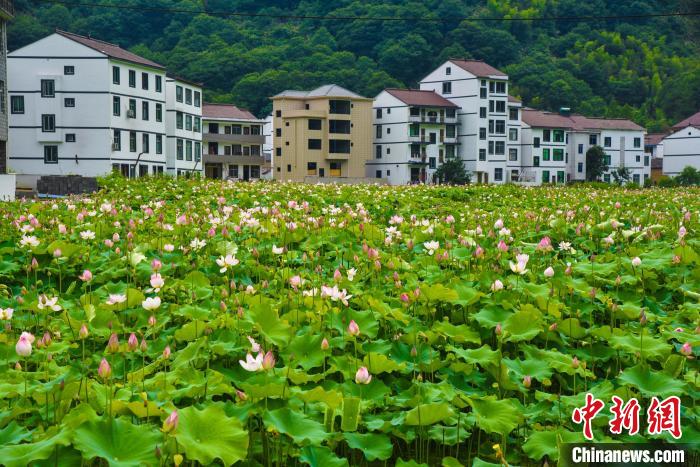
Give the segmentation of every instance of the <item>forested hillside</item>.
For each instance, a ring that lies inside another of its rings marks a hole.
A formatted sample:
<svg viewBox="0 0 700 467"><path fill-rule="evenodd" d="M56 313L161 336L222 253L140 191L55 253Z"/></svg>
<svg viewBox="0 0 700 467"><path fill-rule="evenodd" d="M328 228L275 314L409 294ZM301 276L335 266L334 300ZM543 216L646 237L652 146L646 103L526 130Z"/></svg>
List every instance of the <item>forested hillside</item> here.
<svg viewBox="0 0 700 467"><path fill-rule="evenodd" d="M438 63L453 56L483 59L509 73L514 86L512 93L522 98L525 104L551 110L565 105L580 113L631 118L655 131L700 110L700 58L699 17L664 17L605 20L600 17L700 10L699 0L462 0L297 0L100 0L123 8L93 8L78 3L18 0L18 15L9 29L9 50L14 50L59 28L108 40L160 62L184 77L205 83L207 100L235 102L261 115L270 110L268 97L286 88L310 88L331 81L371 97L387 86L413 86ZM298 19L301 16L443 18L439 21L381 21L353 19ZM531 18L535 17L569 18L555 21L491 21L495 18ZM237 12L262 16L238 16L187 12L205 9L212 12ZM134 5L185 11L181 13L128 9ZM570 19L583 16L599 18L583 21Z"/></svg>

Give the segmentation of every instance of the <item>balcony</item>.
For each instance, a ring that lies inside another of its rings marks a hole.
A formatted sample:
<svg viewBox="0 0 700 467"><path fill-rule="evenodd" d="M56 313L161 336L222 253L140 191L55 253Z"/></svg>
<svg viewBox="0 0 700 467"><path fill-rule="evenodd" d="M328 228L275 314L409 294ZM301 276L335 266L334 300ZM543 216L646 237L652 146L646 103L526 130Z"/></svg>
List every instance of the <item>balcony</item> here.
<svg viewBox="0 0 700 467"><path fill-rule="evenodd" d="M13 1L9 0L0 0L0 15L3 19L8 20L12 18L15 14L14 5Z"/></svg>
<svg viewBox="0 0 700 467"><path fill-rule="evenodd" d="M260 156L227 155L213 154L204 154L203 159L203 163L220 163L244 165L257 165L261 166L265 164L264 157Z"/></svg>
<svg viewBox="0 0 700 467"><path fill-rule="evenodd" d="M227 143L250 144L254 144L263 145L265 142L265 135L252 135L234 134L212 133L203 133L202 138L204 142L222 142Z"/></svg>

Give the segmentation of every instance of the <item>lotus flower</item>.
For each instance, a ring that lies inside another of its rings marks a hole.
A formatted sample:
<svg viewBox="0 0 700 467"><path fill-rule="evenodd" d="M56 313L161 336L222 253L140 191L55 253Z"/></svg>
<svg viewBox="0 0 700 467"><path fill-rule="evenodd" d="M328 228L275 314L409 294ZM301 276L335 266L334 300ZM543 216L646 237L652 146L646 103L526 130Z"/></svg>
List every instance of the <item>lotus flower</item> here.
<svg viewBox="0 0 700 467"><path fill-rule="evenodd" d="M45 295L42 294L38 299L38 303L37 307L41 310L45 309L49 309L53 311L59 311L63 308L57 304L58 300L58 297L49 298Z"/></svg>
<svg viewBox="0 0 700 467"><path fill-rule="evenodd" d="M219 257L216 261L217 264L220 268L220 273L224 273L227 272L228 268L235 266L239 264L239 260L232 255L228 255Z"/></svg>
<svg viewBox="0 0 700 467"><path fill-rule="evenodd" d="M503 283L500 280L496 279L491 286L491 290L494 292L496 292L502 290L504 287Z"/></svg>
<svg viewBox="0 0 700 467"><path fill-rule="evenodd" d="M280 255L284 253L284 248L282 247L278 247L275 245L273 245L272 248L272 253L276 255Z"/></svg>
<svg viewBox="0 0 700 467"><path fill-rule="evenodd" d="M164 285L165 281L159 273L155 273L151 275L150 280L151 287L153 287L156 293L160 291L160 290Z"/></svg>
<svg viewBox="0 0 700 467"><path fill-rule="evenodd" d="M300 276L299 275L295 275L289 279L290 286L295 290L302 284L302 280Z"/></svg>
<svg viewBox="0 0 700 467"><path fill-rule="evenodd" d="M428 253L428 254L432 256L439 247L440 245L438 241L427 241L429 242L424 242L424 246Z"/></svg>
<svg viewBox="0 0 700 467"><path fill-rule="evenodd" d="M689 356L692 355L693 349L692 351L692 347L690 343L687 342L681 347L680 352L681 354L685 356Z"/></svg>
<svg viewBox="0 0 700 467"><path fill-rule="evenodd" d="M126 302L126 295L122 294L109 294L109 297L105 304L112 305L120 304Z"/></svg>
<svg viewBox="0 0 700 467"><path fill-rule="evenodd" d="M22 357L27 357L31 355L32 351L32 344L34 341L34 336L27 332L23 332L20 336L15 348L17 354Z"/></svg>
<svg viewBox="0 0 700 467"><path fill-rule="evenodd" d="M353 320L351 320L348 326L348 334L354 337L358 336L360 333L360 329L357 323Z"/></svg>
<svg viewBox="0 0 700 467"><path fill-rule="evenodd" d="M553 268L551 266L547 268L546 268L543 274L544 274L545 277L549 278L553 277L555 273Z"/></svg>
<svg viewBox="0 0 700 467"><path fill-rule="evenodd" d="M102 379L106 381L110 378L112 372L111 367L106 359L107 358L103 358L100 363L98 369L98 374Z"/></svg>
<svg viewBox="0 0 700 467"><path fill-rule="evenodd" d="M528 270L527 269L527 264L529 260L529 255L524 254L520 254L516 256L517 263L509 262L510 269L515 273L521 275L525 274Z"/></svg>
<svg viewBox="0 0 700 467"><path fill-rule="evenodd" d="M353 268L347 270L347 277L350 282L352 282L353 281L355 276L357 273L357 269Z"/></svg>
<svg viewBox="0 0 700 467"><path fill-rule="evenodd" d="M84 270L82 274L78 277L81 281L86 282L90 282L93 278L93 276L90 270Z"/></svg>
<svg viewBox="0 0 700 467"><path fill-rule="evenodd" d="M246 356L246 361L239 360L240 365L246 370L250 372L256 372L261 370L262 368L264 356L261 350L254 359L249 352Z"/></svg>
<svg viewBox="0 0 700 467"><path fill-rule="evenodd" d="M637 267L639 267L640 266L642 262L640 258L638 257L634 257L631 262L632 266Z"/></svg>
<svg viewBox="0 0 700 467"><path fill-rule="evenodd" d="M358 384L365 384L365 385L370 383L372 379L372 375L371 375L366 367L360 367L357 371L355 377L355 382Z"/></svg>
<svg viewBox="0 0 700 467"><path fill-rule="evenodd" d="M268 351L264 356L263 358L262 365L262 369L264 370L268 370L274 368L276 361L276 360L272 351Z"/></svg>
<svg viewBox="0 0 700 467"><path fill-rule="evenodd" d="M163 351L163 353L162 355L165 360L167 360L170 358L171 354L171 350L169 346L166 346Z"/></svg>
<svg viewBox="0 0 700 467"><path fill-rule="evenodd" d="M157 309L161 306L161 301L160 297L156 296L157 297L149 297L145 299L142 303L142 307L146 310L151 311Z"/></svg>
<svg viewBox="0 0 700 467"><path fill-rule="evenodd" d="M176 430L179 422L179 418L177 410L173 410L169 416L164 420L163 425L162 431L166 433L172 432Z"/></svg>
<svg viewBox="0 0 700 467"><path fill-rule="evenodd" d="M88 230L80 232L80 235L81 239L86 240L91 240L95 238L95 232L94 232L90 230Z"/></svg>
<svg viewBox="0 0 700 467"><path fill-rule="evenodd" d="M127 347L129 351L135 351L139 344L138 339L135 334L135 333L132 332L129 337L127 343Z"/></svg>
<svg viewBox="0 0 700 467"><path fill-rule="evenodd" d="M529 388L531 387L532 379L530 375L526 375L523 379L523 385L525 388Z"/></svg>
<svg viewBox="0 0 700 467"><path fill-rule="evenodd" d="M14 311L12 308L8 308L4 309L0 308L0 320L8 320L12 319L12 318Z"/></svg>
<svg viewBox="0 0 700 467"><path fill-rule="evenodd" d="M256 353L260 352L261 348L259 344L250 336L246 336L249 341L251 345L251 352Z"/></svg>

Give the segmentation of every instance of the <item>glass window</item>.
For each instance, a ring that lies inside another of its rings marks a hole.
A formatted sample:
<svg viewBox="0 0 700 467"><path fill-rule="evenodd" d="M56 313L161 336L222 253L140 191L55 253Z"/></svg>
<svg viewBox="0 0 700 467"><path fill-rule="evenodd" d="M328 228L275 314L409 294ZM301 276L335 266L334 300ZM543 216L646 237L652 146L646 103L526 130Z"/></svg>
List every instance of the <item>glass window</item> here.
<svg viewBox="0 0 700 467"><path fill-rule="evenodd" d="M533 141L533 144L534 148L539 148L540 146L540 139L539 137L535 137Z"/></svg>
<svg viewBox="0 0 700 467"><path fill-rule="evenodd" d="M195 142L194 145L194 155L195 161L199 162L201 159L201 143L199 142Z"/></svg>
<svg viewBox="0 0 700 467"><path fill-rule="evenodd" d="M542 140L545 142L550 142L551 140L551 130L547 129L546 129L544 130L543 131L543 135Z"/></svg>
<svg viewBox="0 0 700 467"><path fill-rule="evenodd" d="M350 101L344 100L329 100L329 109L330 113L335 114L350 114L352 105Z"/></svg>
<svg viewBox="0 0 700 467"><path fill-rule="evenodd" d="M503 141L496 141L495 146L495 154L498 155L504 155L505 153L505 142Z"/></svg>
<svg viewBox="0 0 700 467"><path fill-rule="evenodd" d="M65 136L65 141L68 142L76 142L76 134L74 133L67 133Z"/></svg>
<svg viewBox="0 0 700 467"><path fill-rule="evenodd" d="M64 75L74 75L75 73L75 67L70 65L66 65L65 67L64 65Z"/></svg>
<svg viewBox="0 0 700 467"><path fill-rule="evenodd" d="M156 75L155 78L155 88L156 92L161 92L162 90L162 78L160 75Z"/></svg>
<svg viewBox="0 0 700 467"><path fill-rule="evenodd" d="M185 129L188 131L192 131L192 116L188 114L188 115L185 116Z"/></svg>
<svg viewBox="0 0 700 467"><path fill-rule="evenodd" d="M311 130L321 130L322 128L322 120L320 119L309 119L308 122L308 129ZM236 134L240 134L240 128L241 129L240 125L237 125L238 133Z"/></svg>
<svg viewBox="0 0 700 467"><path fill-rule="evenodd" d="M518 108L510 108L509 113L509 119L512 120L518 120L519 118L519 112Z"/></svg>
<svg viewBox="0 0 700 467"><path fill-rule="evenodd" d="M201 118L197 116L195 117L194 118L194 125L193 130L198 133L201 132Z"/></svg>
<svg viewBox="0 0 700 467"><path fill-rule="evenodd" d="M121 149L121 131L117 129L113 129L113 150L116 151L120 151Z"/></svg>
<svg viewBox="0 0 700 467"><path fill-rule="evenodd" d="M183 90L182 86L177 85L176 88L176 101L179 102L183 102Z"/></svg>
<svg viewBox="0 0 700 467"><path fill-rule="evenodd" d="M185 91L185 103L189 105L193 104L192 103L192 90L188 88L186 88Z"/></svg>
<svg viewBox="0 0 700 467"><path fill-rule="evenodd" d="M201 93L198 91L194 91L194 103L195 107L200 107L201 105Z"/></svg>
<svg viewBox="0 0 700 467"><path fill-rule="evenodd" d="M545 170L543 171L542 172L542 183L549 183L550 181L550 172L549 170Z"/></svg>
<svg viewBox="0 0 700 467"><path fill-rule="evenodd" d="M518 159L518 150L515 148L510 148L509 151L509 161L517 161Z"/></svg>
<svg viewBox="0 0 700 467"><path fill-rule="evenodd" d="M583 163L581 162L580 161L577 165L577 171L578 173L582 173L583 171Z"/></svg>
<svg viewBox="0 0 700 467"><path fill-rule="evenodd" d="M42 117L42 132L55 132L55 115L53 114L43 114Z"/></svg>
<svg viewBox="0 0 700 467"><path fill-rule="evenodd" d="M129 70L129 87L135 88L136 86L136 74L135 70Z"/></svg>
<svg viewBox="0 0 700 467"><path fill-rule="evenodd" d="M186 142L186 160L188 161L192 161L193 153L192 141L188 140Z"/></svg>
<svg viewBox="0 0 700 467"><path fill-rule="evenodd" d="M52 145L44 146L44 164L58 164L58 146Z"/></svg>
<svg viewBox="0 0 700 467"><path fill-rule="evenodd" d="M518 129L516 128L513 128L509 129L509 140L512 141L517 141L518 139Z"/></svg>
<svg viewBox="0 0 700 467"><path fill-rule="evenodd" d="M156 154L162 154L162 135L160 134L156 134Z"/></svg>
<svg viewBox="0 0 700 467"><path fill-rule="evenodd" d="M553 149L553 154L552 152L553 157L553 161L563 161L564 159L564 150L562 149Z"/></svg>
<svg viewBox="0 0 700 467"><path fill-rule="evenodd" d="M502 181L503 179L503 169L501 168L495 168L494 173L494 180L497 181Z"/></svg>
<svg viewBox="0 0 700 467"><path fill-rule="evenodd" d="M553 134L554 140L554 142L564 142L564 131L562 130L554 130Z"/></svg>
<svg viewBox="0 0 700 467"><path fill-rule="evenodd" d="M156 103L156 104L155 114L156 122L162 122L162 104L160 103Z"/></svg>
<svg viewBox="0 0 700 467"><path fill-rule="evenodd" d="M11 114L24 114L25 112L24 100L24 96L11 96L10 100L11 102Z"/></svg>
<svg viewBox="0 0 700 467"><path fill-rule="evenodd" d="M548 148L544 148L542 151L542 160L545 161L549 161L550 159L550 149Z"/></svg>
<svg viewBox="0 0 700 467"><path fill-rule="evenodd" d="M540 165L540 157L538 156L534 156L533 159L533 166L535 167L539 167Z"/></svg>
<svg viewBox="0 0 700 467"><path fill-rule="evenodd" d="M142 101L142 120L146 120L145 121L149 120L149 102L147 101Z"/></svg>
<svg viewBox="0 0 700 467"><path fill-rule="evenodd" d="M142 89L144 90L148 90L149 86L149 77L148 73L144 72L142 72L142 80L141 78L142 84Z"/></svg>
<svg viewBox="0 0 700 467"><path fill-rule="evenodd" d="M136 142L136 132L134 131L130 131L129 134L129 142L130 152L135 152L137 151Z"/></svg>
<svg viewBox="0 0 700 467"><path fill-rule="evenodd" d="M178 111L177 113L176 111L176 128L179 129L183 129L184 123L183 125L184 120L184 116L182 112Z"/></svg>
<svg viewBox="0 0 700 467"><path fill-rule="evenodd" d="M338 153L349 154L351 151L351 145L349 140L340 140L331 139L329 142L329 153Z"/></svg>
<svg viewBox="0 0 700 467"><path fill-rule="evenodd" d="M120 83L120 67L116 66L112 66L112 72L113 84L119 85Z"/></svg>
<svg viewBox="0 0 700 467"><path fill-rule="evenodd" d="M115 116L119 116L120 114L121 107L120 106L120 97L118 96L113 96L113 115Z"/></svg>
<svg viewBox="0 0 700 467"><path fill-rule="evenodd" d="M452 91L451 82L443 82L442 85L442 93L445 94L451 94Z"/></svg>
<svg viewBox="0 0 700 467"><path fill-rule="evenodd" d="M54 80L50 79L41 79L41 96L50 98L55 97L55 84Z"/></svg>
<svg viewBox="0 0 700 467"><path fill-rule="evenodd" d="M320 139L309 139L308 142L308 149L313 150L318 150L322 149L322 144Z"/></svg>
<svg viewBox="0 0 700 467"><path fill-rule="evenodd" d="M184 152L184 144L182 139L177 139L176 144L176 154L177 160L183 160Z"/></svg>
<svg viewBox="0 0 700 467"><path fill-rule="evenodd" d="M64 98L64 106L67 107L75 107L75 98Z"/></svg>
<svg viewBox="0 0 700 467"><path fill-rule="evenodd" d="M479 149L479 161L485 161L486 159L486 150L484 149Z"/></svg>
<svg viewBox="0 0 700 467"><path fill-rule="evenodd" d="M611 147L611 137L605 137L604 140L604 147Z"/></svg>
<svg viewBox="0 0 700 467"><path fill-rule="evenodd" d="M142 152L144 153L148 153L150 149L150 141L149 134L147 133L143 133L142 136Z"/></svg>

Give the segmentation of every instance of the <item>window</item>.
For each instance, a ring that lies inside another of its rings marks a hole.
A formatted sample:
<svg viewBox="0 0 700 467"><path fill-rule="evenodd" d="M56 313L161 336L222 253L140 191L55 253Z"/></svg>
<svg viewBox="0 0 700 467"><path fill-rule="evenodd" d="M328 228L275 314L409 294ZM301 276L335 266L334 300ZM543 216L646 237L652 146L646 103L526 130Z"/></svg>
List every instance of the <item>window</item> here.
<svg viewBox="0 0 700 467"><path fill-rule="evenodd" d="M495 93L495 82L491 81L489 83L489 92L491 93Z"/></svg>
<svg viewBox="0 0 700 467"><path fill-rule="evenodd" d="M499 113L505 113L506 110L505 109L506 105L505 101L496 101L496 112Z"/></svg>
<svg viewBox="0 0 700 467"><path fill-rule="evenodd" d="M73 66L67 65L65 66L64 67L64 75L74 75L75 73L75 67Z"/></svg>
<svg viewBox="0 0 700 467"><path fill-rule="evenodd" d="M448 138L455 138L456 136L456 127L455 125L447 124L445 128L445 137Z"/></svg>
<svg viewBox="0 0 700 467"><path fill-rule="evenodd" d="M597 135L589 135L589 145L593 146L597 145Z"/></svg>
<svg viewBox="0 0 700 467"><path fill-rule="evenodd" d="M184 116L182 112L178 111L177 113L176 111L176 128L179 129L183 129L183 126Z"/></svg>
<svg viewBox="0 0 700 467"><path fill-rule="evenodd" d="M489 141L488 144L488 151L489 155L493 155L495 150L495 146L493 141Z"/></svg>
<svg viewBox="0 0 700 467"><path fill-rule="evenodd" d="M201 159L201 143L199 142L195 142L194 145L194 153L195 161L199 162Z"/></svg>
<svg viewBox="0 0 700 467"><path fill-rule="evenodd" d="M548 148L544 148L542 151L542 160L545 161L549 161L550 159L550 149Z"/></svg>
<svg viewBox="0 0 700 467"><path fill-rule="evenodd" d="M146 164L139 164L139 177L144 177L148 175L148 165Z"/></svg>
<svg viewBox="0 0 700 467"><path fill-rule="evenodd" d="M505 94L506 92L506 83L504 82L496 82L496 92L500 94Z"/></svg>
<svg viewBox="0 0 700 467"><path fill-rule="evenodd" d="M381 125L377 125L376 128L376 138L379 139L382 137L382 129Z"/></svg>
<svg viewBox="0 0 700 467"><path fill-rule="evenodd" d="M322 120L320 119L309 119L308 122L308 130L321 130L322 128ZM237 126L238 128L239 133L236 134L240 134L240 126Z"/></svg>
<svg viewBox="0 0 700 467"><path fill-rule="evenodd" d="M185 157L187 161L192 161L193 159L193 150L192 141L190 140L186 140L186 152Z"/></svg>
<svg viewBox="0 0 700 467"><path fill-rule="evenodd" d="M119 116L121 107L120 101L120 97L118 96L113 96L113 115L115 116Z"/></svg>
<svg viewBox="0 0 700 467"><path fill-rule="evenodd" d="M611 137L605 137L604 140L604 147L611 147L612 143L611 141Z"/></svg>
<svg viewBox="0 0 700 467"><path fill-rule="evenodd" d="M487 97L487 89L483 87L481 88L480 89L480 98L484 99L485 98Z"/></svg>
<svg viewBox="0 0 700 467"><path fill-rule="evenodd" d="M540 146L540 139L539 137L535 137L533 141L533 144L534 148L539 148Z"/></svg>
<svg viewBox="0 0 700 467"><path fill-rule="evenodd" d="M488 128L489 132L489 134L493 134L495 130L495 124L494 120L489 120Z"/></svg>
<svg viewBox="0 0 700 467"><path fill-rule="evenodd" d="M551 142L551 130L547 129L543 130L543 135L542 140L545 142Z"/></svg>
<svg viewBox="0 0 700 467"><path fill-rule="evenodd" d="M281 157L282 155L281 147L280 149L279 147L274 149L276 149L275 153L276 151L276 156Z"/></svg>
<svg viewBox="0 0 700 467"><path fill-rule="evenodd" d="M116 151L121 151L121 131L117 129L113 129L113 150Z"/></svg>
<svg viewBox="0 0 700 467"><path fill-rule="evenodd" d="M229 177L232 178L238 178L238 165L229 164ZM278 166L278 170L279 172L279 168Z"/></svg>
<svg viewBox="0 0 700 467"><path fill-rule="evenodd" d="M380 145L376 145L375 148L375 155L376 159L381 159L382 157L382 146Z"/></svg>
<svg viewBox="0 0 700 467"><path fill-rule="evenodd" d="M200 107L201 105L201 93L198 91L194 91L194 103L195 107Z"/></svg>
<svg viewBox="0 0 700 467"><path fill-rule="evenodd" d="M519 171L516 169L512 170L511 171L511 181L515 182L519 181Z"/></svg>
<svg viewBox="0 0 700 467"><path fill-rule="evenodd" d="M200 117L194 117L194 125L193 130L198 133L201 132L201 121Z"/></svg>
<svg viewBox="0 0 700 467"><path fill-rule="evenodd" d="M634 148L640 148L641 146L641 138L637 137L635 137L634 140Z"/></svg>
<svg viewBox="0 0 700 467"><path fill-rule="evenodd" d="M136 100L134 99L129 99L129 115L127 115L131 118L136 118Z"/></svg>
<svg viewBox="0 0 700 467"><path fill-rule="evenodd" d="M176 144L176 156L177 160L183 160L184 158L184 147L183 140L181 139L177 139Z"/></svg>
<svg viewBox="0 0 700 467"><path fill-rule="evenodd" d="M129 134L129 146L130 152L135 152L137 151L136 140L136 132L134 131L130 131Z"/></svg>
<svg viewBox="0 0 700 467"><path fill-rule="evenodd" d="M185 91L185 103L189 105L192 105L192 90L188 88L186 88Z"/></svg>
<svg viewBox="0 0 700 467"><path fill-rule="evenodd" d="M317 171L317 163L315 162L308 162L307 165L307 175L316 175Z"/></svg>
<svg viewBox="0 0 700 467"><path fill-rule="evenodd" d="M494 180L497 181L502 181L503 179L503 169L501 168L495 168L494 171Z"/></svg>
<svg viewBox="0 0 700 467"><path fill-rule="evenodd" d="M420 116L420 109L416 107L411 107L410 110L410 116L414 116L415 117Z"/></svg>
<svg viewBox="0 0 700 467"><path fill-rule="evenodd" d="M351 124L349 120L329 120L329 133L340 134L351 134Z"/></svg>
<svg viewBox="0 0 700 467"><path fill-rule="evenodd" d="M291 164L287 164L287 172L291 172Z"/></svg>
<svg viewBox="0 0 700 467"><path fill-rule="evenodd" d="M156 92L162 92L162 78L160 75L156 75L155 78L155 88Z"/></svg>
<svg viewBox="0 0 700 467"><path fill-rule="evenodd" d="M646 155L644 157L644 166L647 167L649 166L650 162L650 157Z"/></svg>
<svg viewBox="0 0 700 467"><path fill-rule="evenodd" d="M479 161L485 161L486 159L486 150L484 149L479 149Z"/></svg>
<svg viewBox="0 0 700 467"><path fill-rule="evenodd" d="M55 115L53 114L43 114L42 117L42 132L55 132Z"/></svg>
<svg viewBox="0 0 700 467"><path fill-rule="evenodd" d="M177 85L176 88L176 101L182 103L183 101L183 90L182 86Z"/></svg>
<svg viewBox="0 0 700 467"><path fill-rule="evenodd" d="M535 167L539 167L540 165L540 157L538 156L534 156L533 159L533 166Z"/></svg>
<svg viewBox="0 0 700 467"><path fill-rule="evenodd" d="M155 110L155 116L156 122L162 122L162 104L160 103L156 103Z"/></svg>
<svg viewBox="0 0 700 467"><path fill-rule="evenodd" d="M192 131L192 116L188 114L188 115L185 116L185 129L188 131Z"/></svg>
<svg viewBox="0 0 700 467"><path fill-rule="evenodd" d="M513 120L517 121L519 118L519 110L516 108L510 108L509 111L509 120Z"/></svg>
<svg viewBox="0 0 700 467"><path fill-rule="evenodd" d="M510 148L509 151L509 161L517 161L518 159L518 150L515 148Z"/></svg>
<svg viewBox="0 0 700 467"><path fill-rule="evenodd" d="M513 128L509 129L509 140L512 141L517 141L518 139L518 129L516 128Z"/></svg>
<svg viewBox="0 0 700 467"><path fill-rule="evenodd" d="M564 183L565 177L565 172L563 171L557 171L557 183Z"/></svg>
<svg viewBox="0 0 700 467"><path fill-rule="evenodd" d="M640 178L639 174L633 174L633 183L638 184L640 183Z"/></svg>
<svg viewBox="0 0 700 467"><path fill-rule="evenodd" d="M505 134L505 121L501 120L498 120L494 123L496 123L495 132L497 134Z"/></svg>
<svg viewBox="0 0 700 467"><path fill-rule="evenodd" d="M41 79L41 96L44 97L51 98L55 97L55 84L54 80L48 79Z"/></svg>
<svg viewBox="0 0 700 467"><path fill-rule="evenodd" d="M554 130L553 132L553 136L554 142L564 142L564 131L562 130Z"/></svg>
<svg viewBox="0 0 700 467"><path fill-rule="evenodd" d="M145 153L149 153L150 149L150 141L149 134L147 133L143 133L142 136L142 152Z"/></svg>
<svg viewBox="0 0 700 467"><path fill-rule="evenodd" d="M129 70L129 87L134 88L136 87L136 74L135 70Z"/></svg>
<svg viewBox="0 0 700 467"><path fill-rule="evenodd" d="M331 162L330 165L330 176L335 177L340 177L341 175L341 166L340 162Z"/></svg>
<svg viewBox="0 0 700 467"><path fill-rule="evenodd" d="M550 171L548 170L544 170L542 173L542 183L549 183L550 181Z"/></svg>
<svg viewBox="0 0 700 467"><path fill-rule="evenodd" d="M430 157L429 160L429 168L431 169L435 169L436 167L436 158L434 157Z"/></svg>
<svg viewBox="0 0 700 467"><path fill-rule="evenodd" d="M496 143L495 141L495 154L498 155L504 155L505 153L505 142L501 141L497 141Z"/></svg>
<svg viewBox="0 0 700 467"><path fill-rule="evenodd" d="M44 164L58 164L58 146L52 145L44 146Z"/></svg>
<svg viewBox="0 0 700 467"><path fill-rule="evenodd" d="M338 140L330 139L329 142L329 153L337 153L348 154L351 152L350 147L351 149L350 140Z"/></svg>
<svg viewBox="0 0 700 467"><path fill-rule="evenodd" d="M351 102L346 100L329 100L329 109L330 113L335 114L351 114Z"/></svg>
<svg viewBox="0 0 700 467"><path fill-rule="evenodd" d="M149 86L149 77L148 73L144 72L142 72L142 78L141 76L142 85L142 89L144 90L148 90Z"/></svg>
<svg viewBox="0 0 700 467"><path fill-rule="evenodd" d="M480 128L479 131L479 139L482 140L486 140L486 128Z"/></svg>
<svg viewBox="0 0 700 467"><path fill-rule="evenodd" d="M480 107L480 112L479 114L480 118L487 118L487 108L485 107Z"/></svg>
<svg viewBox="0 0 700 467"><path fill-rule="evenodd" d="M453 145L446 145L445 148L445 156L448 158L453 158L455 155L455 146Z"/></svg>
<svg viewBox="0 0 700 467"><path fill-rule="evenodd" d="M442 85L442 93L445 94L451 94L452 91L451 82L443 82Z"/></svg>
<svg viewBox="0 0 700 467"><path fill-rule="evenodd" d="M409 137L418 137L420 134L420 128L419 124L412 124L410 125L409 126Z"/></svg>
<svg viewBox="0 0 700 467"><path fill-rule="evenodd" d="M611 178L610 174L604 174L603 178L604 182L609 183L611 182Z"/></svg>
<svg viewBox="0 0 700 467"><path fill-rule="evenodd" d="M149 120L149 102L147 101L142 101L142 120L146 121Z"/></svg>
<svg viewBox="0 0 700 467"><path fill-rule="evenodd" d="M119 85L120 83L120 67L116 66L112 66L112 74L113 84Z"/></svg>
<svg viewBox="0 0 700 467"><path fill-rule="evenodd" d="M65 136L65 141L68 142L76 142L76 134L74 133L67 133Z"/></svg>
<svg viewBox="0 0 700 467"><path fill-rule="evenodd" d="M279 118L283 115L282 114L281 110L276 110L275 115L278 119Z"/></svg>
<svg viewBox="0 0 700 467"><path fill-rule="evenodd" d="M583 144L579 144L578 147L578 154L583 154L584 149L584 145Z"/></svg>
<svg viewBox="0 0 700 467"><path fill-rule="evenodd" d="M282 132L281 128L277 128L276 131L276 137L280 137L282 136Z"/></svg>
<svg viewBox="0 0 700 467"><path fill-rule="evenodd" d="M24 96L10 96L11 106L11 114L24 114L25 112L24 100Z"/></svg>
<svg viewBox="0 0 700 467"><path fill-rule="evenodd" d="M552 155L553 157L553 161L563 161L564 159L564 150L562 149L553 149Z"/></svg>
<svg viewBox="0 0 700 467"><path fill-rule="evenodd" d="M449 118L456 118L456 110L453 108L451 108L446 110L446 117Z"/></svg>
<svg viewBox="0 0 700 467"><path fill-rule="evenodd" d="M447 74L445 75L451 75L451 67L446 67L445 73Z"/></svg>
<svg viewBox="0 0 700 467"><path fill-rule="evenodd" d="M641 157L640 155L636 155L635 158L635 162L641 162Z"/></svg>
<svg viewBox="0 0 700 467"><path fill-rule="evenodd" d="M322 148L322 144L320 139L309 139L308 142L308 149L313 150L321 150Z"/></svg>
<svg viewBox="0 0 700 467"><path fill-rule="evenodd" d="M583 171L583 163L581 162L580 161L577 165L577 171L578 173L582 173Z"/></svg>
<svg viewBox="0 0 700 467"><path fill-rule="evenodd" d="M604 161L605 165L610 166L611 164L611 156L606 154L604 157Z"/></svg>
<svg viewBox="0 0 700 467"><path fill-rule="evenodd" d="M382 177L382 171L380 170L376 170L375 173L375 178L379 178L378 179Z"/></svg>

